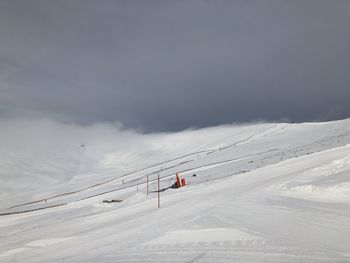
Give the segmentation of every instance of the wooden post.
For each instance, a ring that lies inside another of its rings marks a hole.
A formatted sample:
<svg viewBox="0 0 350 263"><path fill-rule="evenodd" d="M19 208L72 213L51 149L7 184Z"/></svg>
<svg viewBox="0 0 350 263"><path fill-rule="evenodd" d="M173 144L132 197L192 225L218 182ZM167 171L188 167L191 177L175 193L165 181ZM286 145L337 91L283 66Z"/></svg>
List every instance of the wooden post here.
<svg viewBox="0 0 350 263"><path fill-rule="evenodd" d="M158 208L160 208L160 178L158 173Z"/></svg>
<svg viewBox="0 0 350 263"><path fill-rule="evenodd" d="M148 184L148 177L149 175L147 173L147 197L149 193Z"/></svg>

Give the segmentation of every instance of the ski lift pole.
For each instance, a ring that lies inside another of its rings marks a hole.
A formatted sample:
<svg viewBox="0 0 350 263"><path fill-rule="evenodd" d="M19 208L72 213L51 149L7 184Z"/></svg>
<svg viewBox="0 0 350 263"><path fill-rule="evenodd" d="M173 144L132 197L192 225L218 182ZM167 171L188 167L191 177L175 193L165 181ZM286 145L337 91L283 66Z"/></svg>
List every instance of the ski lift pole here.
<svg viewBox="0 0 350 263"><path fill-rule="evenodd" d="M160 178L158 173L158 208L160 208Z"/></svg>

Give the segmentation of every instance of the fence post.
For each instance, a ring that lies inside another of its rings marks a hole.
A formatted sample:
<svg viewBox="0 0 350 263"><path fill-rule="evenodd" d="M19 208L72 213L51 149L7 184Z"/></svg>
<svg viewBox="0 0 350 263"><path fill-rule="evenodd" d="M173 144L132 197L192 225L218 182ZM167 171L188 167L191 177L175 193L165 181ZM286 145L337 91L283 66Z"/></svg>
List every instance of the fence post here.
<svg viewBox="0 0 350 263"><path fill-rule="evenodd" d="M158 208L160 208L160 178L158 173Z"/></svg>
<svg viewBox="0 0 350 263"><path fill-rule="evenodd" d="M149 193L148 186L148 177L149 175L147 173L147 197Z"/></svg>

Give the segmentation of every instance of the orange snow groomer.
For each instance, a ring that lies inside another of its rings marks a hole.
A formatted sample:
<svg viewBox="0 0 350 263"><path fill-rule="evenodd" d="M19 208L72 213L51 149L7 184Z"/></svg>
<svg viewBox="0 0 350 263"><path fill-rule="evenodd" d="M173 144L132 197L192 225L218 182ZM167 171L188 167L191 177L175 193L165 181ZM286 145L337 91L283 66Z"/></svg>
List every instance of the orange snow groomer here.
<svg viewBox="0 0 350 263"><path fill-rule="evenodd" d="M176 189L181 187L181 184L180 179L177 172L176 175L176 182L173 182L175 183L168 188Z"/></svg>
<svg viewBox="0 0 350 263"><path fill-rule="evenodd" d="M181 186L180 181L180 179L177 172L176 176L176 180L177 188L180 188Z"/></svg>

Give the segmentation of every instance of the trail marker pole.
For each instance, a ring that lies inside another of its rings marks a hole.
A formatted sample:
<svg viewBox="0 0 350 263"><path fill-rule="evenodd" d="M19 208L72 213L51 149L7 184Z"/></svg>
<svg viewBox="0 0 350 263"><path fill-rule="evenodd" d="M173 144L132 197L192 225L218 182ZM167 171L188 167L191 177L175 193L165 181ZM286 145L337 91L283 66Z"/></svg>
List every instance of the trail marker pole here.
<svg viewBox="0 0 350 263"><path fill-rule="evenodd" d="M148 184L148 173L147 175L147 197L149 193Z"/></svg>
<svg viewBox="0 0 350 263"><path fill-rule="evenodd" d="M160 178L158 173L158 208L160 208Z"/></svg>

